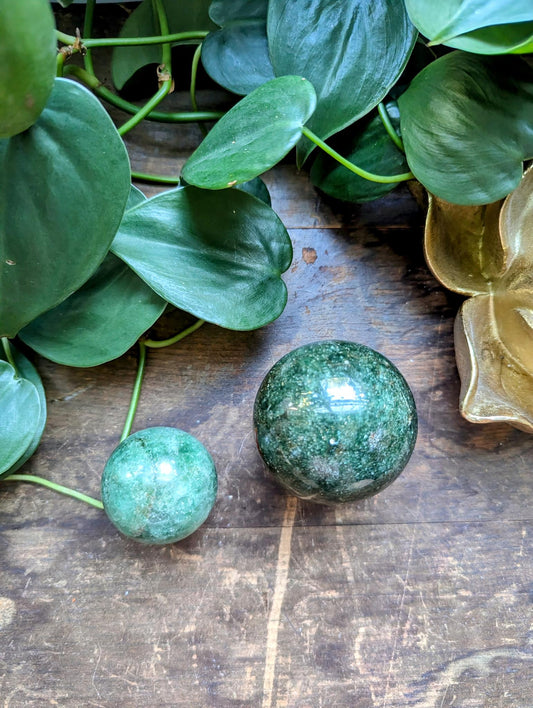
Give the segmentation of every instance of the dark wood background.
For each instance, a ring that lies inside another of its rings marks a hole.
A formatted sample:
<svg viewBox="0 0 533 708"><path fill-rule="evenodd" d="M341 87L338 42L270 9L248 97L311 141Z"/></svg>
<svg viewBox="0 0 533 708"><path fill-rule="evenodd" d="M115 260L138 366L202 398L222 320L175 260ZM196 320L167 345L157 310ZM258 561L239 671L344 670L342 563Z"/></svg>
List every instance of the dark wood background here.
<svg viewBox="0 0 533 708"><path fill-rule="evenodd" d="M135 429L156 425L178 426L197 436L213 454L219 474L219 496L207 523L188 539L167 547L146 547L120 537L102 512L32 485L3 485L0 489L0 707L65 706L224 708L427 708L531 708L533 704L533 582L532 565L533 437L502 424L473 425L460 418L452 330L460 299L438 285L424 263L421 243L424 216L405 186L377 203L340 208L319 197L305 176L287 162L264 176L275 208L289 230L294 244L294 262L286 277L290 301L279 320L257 332L235 333L208 324L176 347L150 353ZM413 457L398 481L372 499L336 508L314 505L286 496L266 475L253 438L252 411L255 392L270 366L293 347L324 338L354 339L377 349L396 363L412 387L419 411L420 433ZM120 436L135 373L135 350L118 360L96 368L75 370L36 358L47 392L50 418L39 450L23 469L98 496L101 471ZM126 136L134 169L175 175L202 135L197 127L171 127L145 123ZM192 319L176 312L156 326L154 336L172 335ZM199 101L205 108L213 93L200 90ZM170 105L186 105L186 96L174 95ZM139 184L148 196L160 189Z"/></svg>

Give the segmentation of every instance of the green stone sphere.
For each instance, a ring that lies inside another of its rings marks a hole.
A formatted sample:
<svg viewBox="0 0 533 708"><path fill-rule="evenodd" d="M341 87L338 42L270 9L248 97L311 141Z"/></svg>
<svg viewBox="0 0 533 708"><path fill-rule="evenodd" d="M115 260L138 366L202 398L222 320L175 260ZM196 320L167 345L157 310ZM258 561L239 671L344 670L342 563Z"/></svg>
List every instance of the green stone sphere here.
<svg viewBox="0 0 533 708"><path fill-rule="evenodd" d="M205 447L195 438L186 432L170 427L153 427L135 433L126 438L113 452L104 469L101 484L101 492L104 509L112 523L126 536L143 543L152 544L164 544L176 542L190 535L205 521L215 502L218 483L214 462Z"/></svg>
<svg viewBox="0 0 533 708"><path fill-rule="evenodd" d="M346 341L321 341L299 347L281 358L267 374L258 391L254 407L254 424L259 451L268 468L276 480L291 493L303 499L326 504L346 503L374 495L395 480L407 464L415 445L418 424L415 403L411 390L399 370L383 355L364 345Z"/></svg>

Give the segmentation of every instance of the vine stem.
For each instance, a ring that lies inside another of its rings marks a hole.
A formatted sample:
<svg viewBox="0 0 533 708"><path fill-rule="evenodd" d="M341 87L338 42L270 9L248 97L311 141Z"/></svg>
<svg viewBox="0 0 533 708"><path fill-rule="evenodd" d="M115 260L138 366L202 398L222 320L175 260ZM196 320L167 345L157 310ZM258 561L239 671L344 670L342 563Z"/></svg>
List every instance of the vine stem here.
<svg viewBox="0 0 533 708"><path fill-rule="evenodd" d="M405 153L403 142L401 138L398 134L393 125L386 107L384 103L380 102L377 107L379 115L381 119L387 133L392 140L395 144L401 151Z"/></svg>
<svg viewBox="0 0 533 708"><path fill-rule="evenodd" d="M127 113L135 114L139 111L139 107L121 98L102 85L101 81L95 76L78 66L70 65L65 67L64 74L74 76L89 88L103 100L112 105ZM224 112L211 111L193 112L163 112L152 110L149 114L145 116L145 120L152 120L160 122L189 122L212 121L220 119L224 114Z"/></svg>
<svg viewBox="0 0 533 708"><path fill-rule="evenodd" d="M152 348L161 348L173 345L186 337L200 328L206 321L202 319L198 319L193 325L172 337L165 340L157 340L145 339L143 344L147 347Z"/></svg>
<svg viewBox="0 0 533 708"><path fill-rule="evenodd" d="M162 0L152 0L152 4L159 23L160 37L169 37L169 28L167 15ZM169 73L171 72L171 43L167 38L162 47L162 63L166 65Z"/></svg>
<svg viewBox="0 0 533 708"><path fill-rule="evenodd" d="M198 107L196 97L196 87L198 68L201 56L202 44L199 44L196 49L193 56L191 66L190 93L191 105L194 111L198 111Z"/></svg>
<svg viewBox="0 0 533 708"><path fill-rule="evenodd" d="M104 47L153 45L183 42L192 40L201 41L210 33L207 31L190 31L177 33L142 37L91 38L83 39L82 44L86 49ZM68 45L73 45L76 41L76 37L56 30L56 38L62 43Z"/></svg>
<svg viewBox="0 0 533 708"><path fill-rule="evenodd" d="M146 347L144 341L139 340L139 358L137 372L131 397L128 411L126 419L120 439L121 443L129 436L132 427L139 401L144 375L146 360Z"/></svg>
<svg viewBox="0 0 533 708"><path fill-rule="evenodd" d="M63 76L63 72L65 60L65 56L62 52L58 52L56 60L56 77L61 77Z"/></svg>
<svg viewBox="0 0 533 708"><path fill-rule="evenodd" d="M140 396L146 361L146 348L161 348L177 343L198 329L206 322L199 318L194 324L172 337L164 340L139 340L139 360L136 377L126 420L120 441L121 442L130 434ZM40 485L62 494L84 502L103 511L104 507L101 501L80 492L35 475L15 473L0 479L0 483L21 481ZM8 338L1 338L4 346L9 346Z"/></svg>
<svg viewBox="0 0 533 708"><path fill-rule="evenodd" d="M99 509L104 509L102 502L94 498L64 486L60 485L38 476L26 474L13 474L1 479L0 482L20 481L25 482L35 483L53 490L57 492L77 499Z"/></svg>
<svg viewBox="0 0 533 708"><path fill-rule="evenodd" d="M199 44L194 53L191 64L190 93L190 98L192 109L198 113L198 106L196 96L196 89L198 69L202 50L202 44ZM207 128L203 122L199 122L199 126L205 137L208 132Z"/></svg>
<svg viewBox="0 0 533 708"><path fill-rule="evenodd" d="M199 318L194 324L170 338L163 340L140 339L138 343L139 345L139 358L137 372L126 419L120 440L120 443L127 438L130 434L138 405L143 381L146 363L146 348L161 348L170 346L180 341L201 327L205 321Z"/></svg>
<svg viewBox="0 0 533 708"><path fill-rule="evenodd" d="M165 78L160 78L160 86L157 92L146 103L142 108L138 109L131 118L118 128L118 132L120 136L124 135L137 125L172 91L174 86L171 73L171 46L168 42L162 45L162 63L158 68L158 77L164 76ZM162 36L168 35L168 22L162 0L152 0L153 8L157 15Z"/></svg>
<svg viewBox="0 0 533 708"><path fill-rule="evenodd" d="M329 146L310 130L303 125L302 134L338 162L351 171L361 177L370 181L387 184L410 180L414 178L413 172L408 172L395 175L378 175L367 171L350 162Z"/></svg>
<svg viewBox="0 0 533 708"><path fill-rule="evenodd" d="M92 29L95 7L95 0L87 0L85 14L84 18L83 35L85 37L89 40L92 33ZM94 74L94 66L92 57L91 48L85 45L84 63L86 70L93 74Z"/></svg>
<svg viewBox="0 0 533 708"><path fill-rule="evenodd" d="M164 81L158 91L146 103L143 107L137 110L131 118L118 128L118 132L120 136L124 135L141 122L171 91L173 83L172 78Z"/></svg>

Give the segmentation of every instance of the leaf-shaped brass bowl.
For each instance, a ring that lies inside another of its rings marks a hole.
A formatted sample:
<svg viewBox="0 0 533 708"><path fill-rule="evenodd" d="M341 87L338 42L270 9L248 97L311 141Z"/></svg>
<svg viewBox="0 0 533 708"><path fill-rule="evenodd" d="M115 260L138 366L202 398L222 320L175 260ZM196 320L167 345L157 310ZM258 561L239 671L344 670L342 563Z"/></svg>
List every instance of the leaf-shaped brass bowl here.
<svg viewBox="0 0 533 708"><path fill-rule="evenodd" d="M533 167L525 172L519 185L505 200L482 206L467 207L451 204L430 195L425 234L425 252L428 265L437 279L446 287L470 298L464 302L457 316L455 326L455 347L458 370L461 379L460 412L467 420L478 423L503 421L533 434Z"/></svg>

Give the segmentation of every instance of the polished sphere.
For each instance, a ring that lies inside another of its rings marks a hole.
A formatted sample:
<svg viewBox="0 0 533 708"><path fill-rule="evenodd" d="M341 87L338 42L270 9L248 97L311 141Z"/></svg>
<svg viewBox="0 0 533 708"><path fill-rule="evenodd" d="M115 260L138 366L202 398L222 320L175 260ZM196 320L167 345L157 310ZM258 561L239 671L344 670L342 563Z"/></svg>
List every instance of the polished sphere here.
<svg viewBox="0 0 533 708"><path fill-rule="evenodd" d="M398 369L381 354L361 344L344 341L321 341L302 346L287 354L274 365L261 384L254 404L254 424L259 451L274 478L290 492L304 499L327 504L343 503L374 495L395 480L407 464L415 444L417 432L417 414L411 390Z"/></svg>
<svg viewBox="0 0 533 708"><path fill-rule="evenodd" d="M217 476L213 460L205 448L197 439L185 432L171 427L152 427L128 436L113 452L104 469L101 485L102 501L106 512L112 523L125 535L143 543L158 544L171 543L182 539L194 532L206 519L214 504L217 491Z"/></svg>

